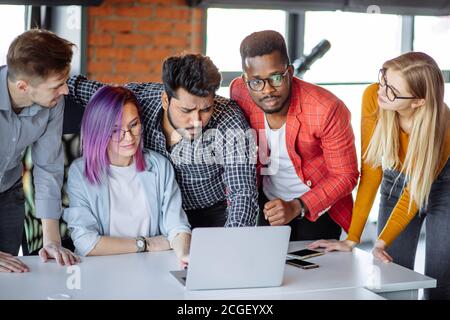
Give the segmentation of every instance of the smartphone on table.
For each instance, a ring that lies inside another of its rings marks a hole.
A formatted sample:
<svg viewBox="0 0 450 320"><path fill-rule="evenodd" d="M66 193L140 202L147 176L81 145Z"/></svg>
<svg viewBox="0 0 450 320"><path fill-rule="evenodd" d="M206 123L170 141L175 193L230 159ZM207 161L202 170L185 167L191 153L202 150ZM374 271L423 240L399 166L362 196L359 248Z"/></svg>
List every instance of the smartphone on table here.
<svg viewBox="0 0 450 320"><path fill-rule="evenodd" d="M319 256L325 254L323 253L325 252L321 251L306 249L301 249L303 250L298 250L293 252L289 252L287 255L288 259L289 258L295 259L293 258L299 259L303 259L301 260L307 259L313 257Z"/></svg>
<svg viewBox="0 0 450 320"><path fill-rule="evenodd" d="M298 259L287 259L286 262L287 264L291 265L304 269L311 269L318 268L319 266L319 265L306 261Z"/></svg>

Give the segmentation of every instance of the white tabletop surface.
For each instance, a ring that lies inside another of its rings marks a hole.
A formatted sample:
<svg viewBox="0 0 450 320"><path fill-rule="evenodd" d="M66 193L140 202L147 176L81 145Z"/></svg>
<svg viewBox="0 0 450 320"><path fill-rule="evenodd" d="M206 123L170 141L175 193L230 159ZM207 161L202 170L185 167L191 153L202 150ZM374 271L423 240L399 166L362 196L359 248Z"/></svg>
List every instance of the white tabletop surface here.
<svg viewBox="0 0 450 320"><path fill-rule="evenodd" d="M321 266L315 269L304 270L291 266L286 266L283 284L279 287L223 290L187 291L168 271L180 269L173 251L84 258L81 264L72 269L59 266L53 261L42 264L37 256L20 257L31 268L31 272L22 274L12 273L0 273L0 299L47 299L51 298L86 299L283 299L375 299L382 298L371 292L387 292L435 287L435 280L393 263L387 264L374 260L371 254L355 248L354 252L332 252L308 260ZM307 242L292 242L289 251L304 248ZM80 289L68 289L77 285L77 279L79 279ZM371 291L365 290L369 286Z"/></svg>
<svg viewBox="0 0 450 320"><path fill-rule="evenodd" d="M262 294L254 297L259 300L387 300L379 295L367 289L361 288L348 288L346 289L336 289L315 291L299 292L294 292L274 294ZM236 297L233 299L248 299L248 296L241 296L240 297Z"/></svg>

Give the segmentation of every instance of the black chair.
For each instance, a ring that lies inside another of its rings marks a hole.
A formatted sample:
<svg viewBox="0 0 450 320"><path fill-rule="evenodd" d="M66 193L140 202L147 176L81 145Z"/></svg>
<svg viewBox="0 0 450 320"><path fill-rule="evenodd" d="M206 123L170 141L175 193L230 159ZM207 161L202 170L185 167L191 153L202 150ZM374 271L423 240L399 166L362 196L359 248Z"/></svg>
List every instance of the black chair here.
<svg viewBox="0 0 450 320"><path fill-rule="evenodd" d="M42 227L40 219L36 218L34 203L34 192L32 174L32 170L31 147L28 147L23 160L24 164L24 170L23 181L25 197L25 227L22 249L24 255L37 255L43 243L42 232ZM66 192L66 186L68 169L73 160L80 156L80 152L79 147L80 143L80 131L81 123L84 111L84 107L78 104L73 100L65 96L65 104L63 128L63 135L62 139L65 157L64 168L64 181L62 193L62 203L63 207L68 207L68 198ZM62 240L62 245L67 248L73 251L74 247L69 235L65 222L61 220L60 229Z"/></svg>

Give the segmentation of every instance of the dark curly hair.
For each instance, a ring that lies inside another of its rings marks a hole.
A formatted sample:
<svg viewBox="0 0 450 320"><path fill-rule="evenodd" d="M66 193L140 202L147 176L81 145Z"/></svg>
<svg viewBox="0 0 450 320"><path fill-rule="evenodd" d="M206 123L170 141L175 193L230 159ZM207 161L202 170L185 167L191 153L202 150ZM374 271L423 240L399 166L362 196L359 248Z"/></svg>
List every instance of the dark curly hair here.
<svg viewBox="0 0 450 320"><path fill-rule="evenodd" d="M193 95L203 97L214 95L220 86L221 80L221 75L217 68L209 57L198 54L184 54L182 55L169 57L164 61L162 69L162 77L165 90L169 99L172 97L176 97L175 91L181 87Z"/></svg>
<svg viewBox="0 0 450 320"><path fill-rule="evenodd" d="M278 51L283 59L285 64L289 66L289 57L287 51L285 40L281 34L275 31L271 30L265 30L263 31L255 32L245 37L241 43L240 47L240 51L242 62L242 67L245 71L245 59L248 57L253 57L266 55Z"/></svg>

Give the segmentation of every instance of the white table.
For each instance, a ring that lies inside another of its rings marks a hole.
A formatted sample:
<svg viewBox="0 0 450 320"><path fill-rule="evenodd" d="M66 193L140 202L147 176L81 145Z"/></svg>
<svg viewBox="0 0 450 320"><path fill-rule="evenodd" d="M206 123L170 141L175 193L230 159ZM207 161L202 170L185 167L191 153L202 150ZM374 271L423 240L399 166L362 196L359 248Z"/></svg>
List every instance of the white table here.
<svg viewBox="0 0 450 320"><path fill-rule="evenodd" d="M348 288L344 289L335 289L314 291L296 292L280 292L276 294L259 294L252 297L252 299L263 300L386 300L385 298L367 289L363 288ZM237 300L242 299L250 299L247 295L233 296L232 298ZM206 299L205 297L200 299Z"/></svg>
<svg viewBox="0 0 450 320"><path fill-rule="evenodd" d="M334 252L308 260L320 265L318 269L304 270L291 266L286 266L283 284L279 287L220 290L188 291L168 272L179 268L173 251L83 258L83 262L72 269L59 266L53 261L44 264L40 262L38 257L30 256L20 258L31 268L31 272L22 274L10 274L0 273L0 299L33 299L64 298L61 294L71 299L262 299L284 300L295 299L376 299L388 298L417 299L417 289L436 287L436 280L420 274L392 263L388 264L373 260L372 255L356 248L352 253ZM304 248L307 242L292 242L289 251ZM78 282L81 288L76 289Z"/></svg>

